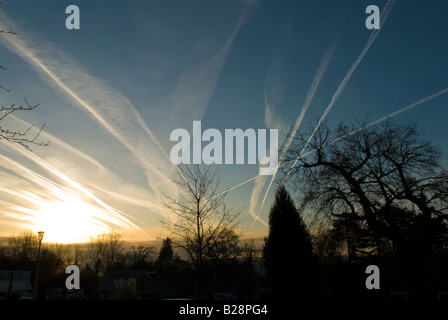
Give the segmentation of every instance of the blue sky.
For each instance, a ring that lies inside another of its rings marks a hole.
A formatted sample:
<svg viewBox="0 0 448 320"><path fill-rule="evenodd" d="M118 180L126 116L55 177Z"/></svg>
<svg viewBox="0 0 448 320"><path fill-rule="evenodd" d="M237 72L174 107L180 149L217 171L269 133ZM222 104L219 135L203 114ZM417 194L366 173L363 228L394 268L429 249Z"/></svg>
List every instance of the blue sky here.
<svg viewBox="0 0 448 320"><path fill-rule="evenodd" d="M0 236L8 236L26 229L45 230L47 239L60 242L85 240L93 233L112 229L121 232L129 239L150 240L163 236L160 219L171 214L158 205L157 197L162 191L177 194L178 190L172 182L176 169L169 159L171 131L179 127L191 131L193 120L201 120L203 129L279 129L279 144L287 141L286 133L295 126L300 132L323 116L331 124L363 117L369 112L371 122L401 110L394 118L398 122L414 121L434 143L448 151L446 122L448 108L448 65L448 21L444 14L448 8L446 1L279 1L247 0L213 1L5 1L0 7L0 29L16 31L18 35L0 35L0 64L8 68L0 73L1 84L11 92L0 92L2 105L21 104L25 98L32 103L40 103L39 108L31 112L17 113L2 125L27 128L25 124L46 125L42 138L52 141L49 147L33 147L33 153L0 140ZM258 165L226 165L220 166L220 188L224 190L243 184L227 193L226 201L229 206L241 209L248 238L267 235L268 214L278 177L258 176ZM374 3L382 10L380 30L367 30L365 7ZM80 8L80 30L67 30L65 8L73 3Z"/></svg>

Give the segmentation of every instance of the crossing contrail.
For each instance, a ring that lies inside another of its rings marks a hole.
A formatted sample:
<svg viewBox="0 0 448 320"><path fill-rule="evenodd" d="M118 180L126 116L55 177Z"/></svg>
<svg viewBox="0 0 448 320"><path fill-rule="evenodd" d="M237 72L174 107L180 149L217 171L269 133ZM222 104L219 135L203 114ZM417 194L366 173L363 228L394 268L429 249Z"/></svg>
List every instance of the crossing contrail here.
<svg viewBox="0 0 448 320"><path fill-rule="evenodd" d="M448 92L448 88L439 91L431 95L421 99L409 105L380 118L374 121L369 123L364 126L354 130L342 137L333 140L323 147L326 147L335 143L341 140L346 137L350 136L377 124L387 120L400 114L415 108L420 105L432 100L441 95ZM216 196L222 195L240 187L256 179L259 176L257 175L238 184L224 191ZM304 157L315 152L312 150L306 153L302 153L301 157ZM284 162L277 167L280 168L291 162Z"/></svg>
<svg viewBox="0 0 448 320"><path fill-rule="evenodd" d="M334 105L345 88L348 82L362 60L377 37L382 26L385 22L396 0L389 0L386 4L381 15L381 22L380 29L374 29L371 34L367 42L362 51L350 68L339 86L333 96L330 102L312 133L304 147L301 153L302 154L317 131L321 125L332 109ZM257 218L260 214L263 207L269 191L275 177L275 174L271 180L269 185L265 193L263 200L256 217ZM283 149L282 156L284 156L284 154L288 149L294 137L295 136L291 135L288 140L287 146ZM300 124L303 111L296 122ZM290 169L291 170L296 164L297 160ZM293 130L294 134L298 131L297 130ZM314 92L311 94L314 95ZM279 161L279 165L281 164Z"/></svg>
<svg viewBox="0 0 448 320"><path fill-rule="evenodd" d="M141 118L138 112L130 103L127 99L106 86L97 79L83 72L79 66L75 66L70 60L71 68L64 64L57 61L52 61L50 68L46 60L39 57L26 39L15 38L5 38L11 49L24 57L33 65L37 68L40 73L51 79L54 85L65 93L71 98L80 106L94 117L108 132L122 143L140 162L144 168L157 175L161 182L175 187L171 180L164 172L145 157L148 151L140 145L138 140L128 128L136 128L140 127L149 136L151 140L160 150L157 154L161 155L164 159L169 159L154 135L144 123ZM82 83L75 80L71 80L65 76L76 71L78 75L72 79L82 79ZM99 99L103 99L103 103L94 103L92 99ZM123 106L130 108L125 112ZM90 84L85 86L86 81ZM120 122L115 121L120 118ZM169 160L164 162L171 163Z"/></svg>
<svg viewBox="0 0 448 320"><path fill-rule="evenodd" d="M333 54L336 44L335 43L327 50L322 60L309 90L307 96L303 105L302 106L301 111L290 133L285 145L279 158L279 162L278 167L282 167L282 162L289 148L293 141L295 136L312 101L323 77ZM252 213L255 211L256 199L254 199L254 194L259 194L265 183L258 182L255 186L252 192L251 203L249 211L254 218L255 218L252 226L259 217L259 212L258 214ZM267 189L261 204L261 208L263 207L270 189L276 176L277 171L275 171L271 178L270 182Z"/></svg>
<svg viewBox="0 0 448 320"><path fill-rule="evenodd" d="M299 156L300 157L303 152L307 147L309 143L328 115L332 109L342 92L345 88L348 82L360 63L375 40L392 9L396 0L389 0L386 4L381 14L381 22L380 29L374 29L371 34L368 40L361 53L355 61L349 70L336 91L333 96L323 115L322 115L304 147ZM298 160L296 160L290 170L294 168Z"/></svg>

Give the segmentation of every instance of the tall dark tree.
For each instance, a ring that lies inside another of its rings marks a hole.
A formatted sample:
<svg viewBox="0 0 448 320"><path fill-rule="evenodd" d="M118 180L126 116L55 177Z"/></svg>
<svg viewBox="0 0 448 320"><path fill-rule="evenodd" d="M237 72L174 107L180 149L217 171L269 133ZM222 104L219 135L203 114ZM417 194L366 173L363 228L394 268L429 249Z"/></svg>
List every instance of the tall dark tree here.
<svg viewBox="0 0 448 320"><path fill-rule="evenodd" d="M296 295L302 297L310 297L314 295L315 283L315 267L311 237L304 222L295 206L293 201L284 186L280 186L276 194L275 199L270 211L269 218L269 234L265 241L263 249L263 258L269 284L275 298L289 297Z"/></svg>
<svg viewBox="0 0 448 320"><path fill-rule="evenodd" d="M158 272L169 271L167 272L174 271L190 271L191 267L188 262L181 259L178 254L175 253L173 249L171 237L168 237L163 240L159 253L157 260L155 262L155 267Z"/></svg>
<svg viewBox="0 0 448 320"><path fill-rule="evenodd" d="M159 255L157 261L157 262L161 264L165 264L171 262L173 258L174 254L172 247L172 242L170 238L168 236L167 238L163 240L161 250L160 248Z"/></svg>

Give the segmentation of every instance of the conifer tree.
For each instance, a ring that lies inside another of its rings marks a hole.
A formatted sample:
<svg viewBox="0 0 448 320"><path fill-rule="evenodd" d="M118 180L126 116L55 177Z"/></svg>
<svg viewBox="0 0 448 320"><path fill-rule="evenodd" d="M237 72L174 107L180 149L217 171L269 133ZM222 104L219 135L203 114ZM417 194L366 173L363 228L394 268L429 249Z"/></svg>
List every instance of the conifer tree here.
<svg viewBox="0 0 448 320"><path fill-rule="evenodd" d="M162 246L159 252L158 261L161 264L165 264L171 262L173 258L174 254L171 243L172 242L170 238L168 236L167 238L163 240Z"/></svg>
<svg viewBox="0 0 448 320"><path fill-rule="evenodd" d="M270 211L269 218L269 234L265 241L263 249L263 256L268 282L273 294L276 298L296 296L310 297L316 287L314 282L316 265L314 263L313 250L311 238L306 226L294 204L289 194L283 186L280 186L276 193L275 199Z"/></svg>

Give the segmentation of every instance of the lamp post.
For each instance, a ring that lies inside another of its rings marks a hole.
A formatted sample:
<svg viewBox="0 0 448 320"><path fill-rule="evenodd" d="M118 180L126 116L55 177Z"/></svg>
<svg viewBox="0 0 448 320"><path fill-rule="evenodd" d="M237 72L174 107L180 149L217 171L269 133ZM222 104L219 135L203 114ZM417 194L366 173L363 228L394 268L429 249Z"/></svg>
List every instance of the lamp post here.
<svg viewBox="0 0 448 320"><path fill-rule="evenodd" d="M41 243L43 239L44 233L43 231L38 231L38 239L39 243L38 250L37 262L36 271L35 282L33 298L35 301L37 298L38 282L39 272L41 247Z"/></svg>

